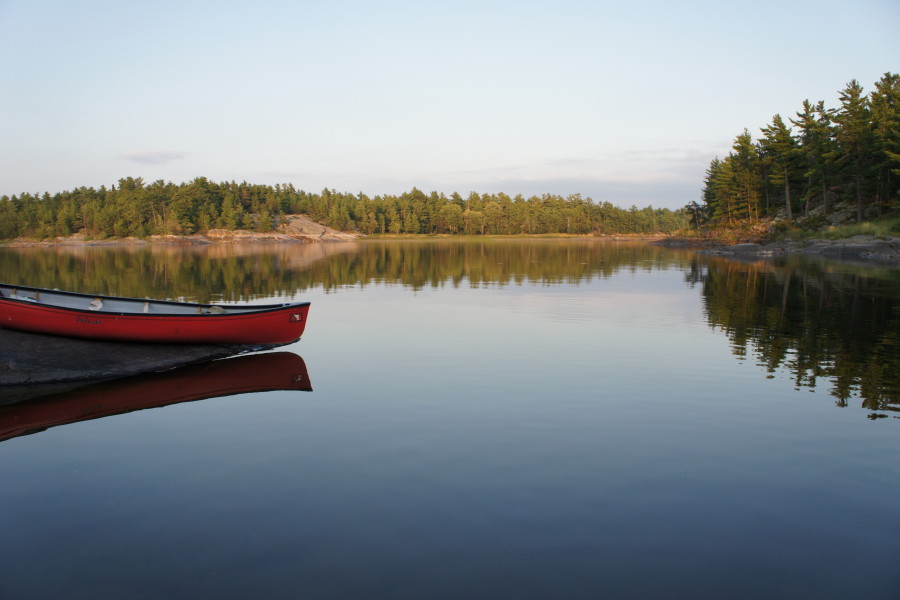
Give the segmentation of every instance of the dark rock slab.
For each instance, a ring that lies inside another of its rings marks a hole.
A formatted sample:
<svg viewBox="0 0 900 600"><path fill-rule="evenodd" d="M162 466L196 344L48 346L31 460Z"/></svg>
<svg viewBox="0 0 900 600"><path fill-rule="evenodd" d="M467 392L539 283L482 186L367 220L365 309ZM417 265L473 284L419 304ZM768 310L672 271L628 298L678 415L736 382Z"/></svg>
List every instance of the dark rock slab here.
<svg viewBox="0 0 900 600"><path fill-rule="evenodd" d="M900 249L900 244L884 241L875 240L871 241L853 241L837 244L817 244L816 251L824 256L847 257L863 257L872 256L872 257L896 255ZM804 251L811 252L811 248L805 248Z"/></svg>
<svg viewBox="0 0 900 600"><path fill-rule="evenodd" d="M721 246L698 251L702 254L719 255L737 258L746 257L772 257L790 254L801 254L819 256L829 259L852 260L870 260L893 263L900 262L900 239L896 238L879 239L871 236L857 236L849 239L835 240L782 241L765 244L746 243L729 246Z"/></svg>
<svg viewBox="0 0 900 600"><path fill-rule="evenodd" d="M730 250L735 253L757 253L763 251L763 247L759 244L755 243L743 243L735 245L729 247Z"/></svg>
<svg viewBox="0 0 900 600"><path fill-rule="evenodd" d="M6 403L3 386L42 385L56 385L64 383L108 380L146 372L161 371L187 364L201 362L267 348L274 346L158 344L144 344L85 340L32 333L0 328L0 404Z"/></svg>
<svg viewBox="0 0 900 600"><path fill-rule="evenodd" d="M724 256L747 260L782 255L790 251L790 248L780 244L763 245L755 243L744 243L740 244L727 246L718 246L697 251L699 254L716 255Z"/></svg>

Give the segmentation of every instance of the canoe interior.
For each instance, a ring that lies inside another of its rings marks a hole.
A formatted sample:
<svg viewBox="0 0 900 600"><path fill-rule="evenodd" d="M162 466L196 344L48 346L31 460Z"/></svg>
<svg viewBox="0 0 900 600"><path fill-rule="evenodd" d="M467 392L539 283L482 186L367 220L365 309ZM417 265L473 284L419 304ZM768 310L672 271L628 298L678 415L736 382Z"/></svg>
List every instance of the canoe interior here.
<svg viewBox="0 0 900 600"><path fill-rule="evenodd" d="M95 312L102 314L178 315L212 315L247 314L283 308L292 304L252 305L203 304L172 301L101 296L0 284L0 297L64 309Z"/></svg>

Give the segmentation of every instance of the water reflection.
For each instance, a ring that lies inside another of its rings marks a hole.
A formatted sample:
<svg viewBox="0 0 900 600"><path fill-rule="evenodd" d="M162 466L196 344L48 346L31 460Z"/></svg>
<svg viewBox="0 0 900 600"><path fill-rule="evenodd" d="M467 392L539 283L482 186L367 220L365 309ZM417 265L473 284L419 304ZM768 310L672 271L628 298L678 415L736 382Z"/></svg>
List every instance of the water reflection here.
<svg viewBox="0 0 900 600"><path fill-rule="evenodd" d="M575 283L611 276L621 270L648 271L686 263L691 254L639 243L601 243L591 240L547 240L523 242L516 240L460 241L400 241L335 244L154 246L130 248L86 247L0 248L0 271L5 281L27 286L131 297L180 298L198 302L243 301L275 297L292 296L310 288L337 289L341 287L382 283L400 284L415 289L465 284L476 286L532 283L549 284Z"/></svg>
<svg viewBox="0 0 900 600"><path fill-rule="evenodd" d="M0 407L0 441L39 432L56 426L121 414L143 409L155 408L186 402L245 393L280 390L313 391L305 363L301 357L291 352L272 352L218 360L159 373L143 374L117 380L89 385L72 390L28 399L25 394L19 393L20 402Z"/></svg>
<svg viewBox="0 0 900 600"><path fill-rule="evenodd" d="M194 245L117 247L71 246L11 248L0 248L0 270L4 280L21 285L117 296L181 299L198 302L245 301L263 297L290 295L306 286L299 275L315 263L327 262L330 257L354 252L356 244Z"/></svg>
<svg viewBox="0 0 900 600"><path fill-rule="evenodd" d="M829 381L838 406L846 406L854 396L860 396L864 409L900 412L900 311L900 272L878 267L863 269L829 261L792 258L775 262L765 261L746 263L724 260L695 261L687 276L691 285L701 283L705 311L709 324L727 334L734 354L742 358L752 356L770 375L778 369L788 369L797 387L815 388L821 380Z"/></svg>
<svg viewBox="0 0 900 600"><path fill-rule="evenodd" d="M290 588L310 597L835 597L895 598L899 481L886 458L900 450L895 430L859 419L866 411L836 410L826 389L860 385L859 395L883 393L885 409L896 408L898 273L801 262L745 264L630 244L510 241L494 243L365 243L296 268L307 249L274 249L248 256L207 259L161 253L171 279L158 276L144 289L134 262L114 251L72 263L73 275L45 260L59 282L135 286L135 295L247 294L246 298L301 291L313 301L317 332L295 347L316 356L316 402L290 402L299 392L244 396L77 426L0 445L0 507L6 515L4 597L180 596L186 590L220 598L282 595ZM41 285L43 257L0 252L3 276ZM816 376L816 394L792 392L792 371ZM153 254L134 253L151 272L164 272ZM30 424L36 430L63 421L47 419ZM80 407L89 419L98 395ZM250 286L232 293L233 281Z"/></svg>
<svg viewBox="0 0 900 600"><path fill-rule="evenodd" d="M900 272L882 267L867 268L840 263L800 258L745 263L640 243L616 243L585 239L509 240L366 241L361 243L245 246L235 245L122 248L0 248L0 267L4 280L30 286L135 297L180 298L201 302L242 301L296 296L316 287L330 292L345 287L392 284L416 290L446 286L480 288L530 284L544 286L579 285L618 274L677 269L685 271L688 283L699 286L708 323L728 335L733 352L740 357L752 356L770 377L777 369L789 369L798 387L815 388L822 379L832 382L831 392L842 407L858 394L866 408L876 411L900 409L897 374L900 370Z"/></svg>

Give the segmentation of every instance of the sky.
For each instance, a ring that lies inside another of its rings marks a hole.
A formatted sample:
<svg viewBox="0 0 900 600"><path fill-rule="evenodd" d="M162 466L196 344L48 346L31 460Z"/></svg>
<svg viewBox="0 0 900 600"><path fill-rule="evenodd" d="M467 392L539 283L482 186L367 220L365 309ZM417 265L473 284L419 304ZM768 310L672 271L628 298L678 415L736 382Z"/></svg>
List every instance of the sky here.
<svg viewBox="0 0 900 600"><path fill-rule="evenodd" d="M313 192L326 188L375 196L417 189L446 193L573 194L622 206L678 208L699 199L704 173L713 157L727 155L734 138L746 128L756 137L776 113L793 117L807 98L836 108L840 90L854 78L869 92L885 72L900 72L900 3L895 0L714 2L710 1L442 1L268 0L240 1L0 0L0 195L51 192L114 184L125 176L182 183L201 176L214 180L287 185Z"/></svg>

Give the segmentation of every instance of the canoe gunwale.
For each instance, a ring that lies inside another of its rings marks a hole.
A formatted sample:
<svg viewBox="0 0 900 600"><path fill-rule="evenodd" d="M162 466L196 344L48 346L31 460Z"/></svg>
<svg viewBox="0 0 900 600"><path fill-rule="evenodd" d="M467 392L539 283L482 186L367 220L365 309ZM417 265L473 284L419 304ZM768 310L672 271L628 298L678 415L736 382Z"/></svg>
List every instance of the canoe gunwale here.
<svg viewBox="0 0 900 600"><path fill-rule="evenodd" d="M239 317L283 310L295 307L309 306L310 302L299 302L257 305L242 305L197 303L181 301L148 299L91 294L4 284L0 284L0 302L9 302L31 307L81 313L89 315L144 317L151 319L158 317L179 318ZM80 299L135 303L136 306L141 307L147 304L164 310L167 306L202 310L199 312L159 312L147 313L140 310L131 311L96 309L87 309L48 302L41 299L31 299L12 297L4 293L4 289L28 291L40 294L45 293ZM213 313L201 312L214 307L224 308L225 312Z"/></svg>

